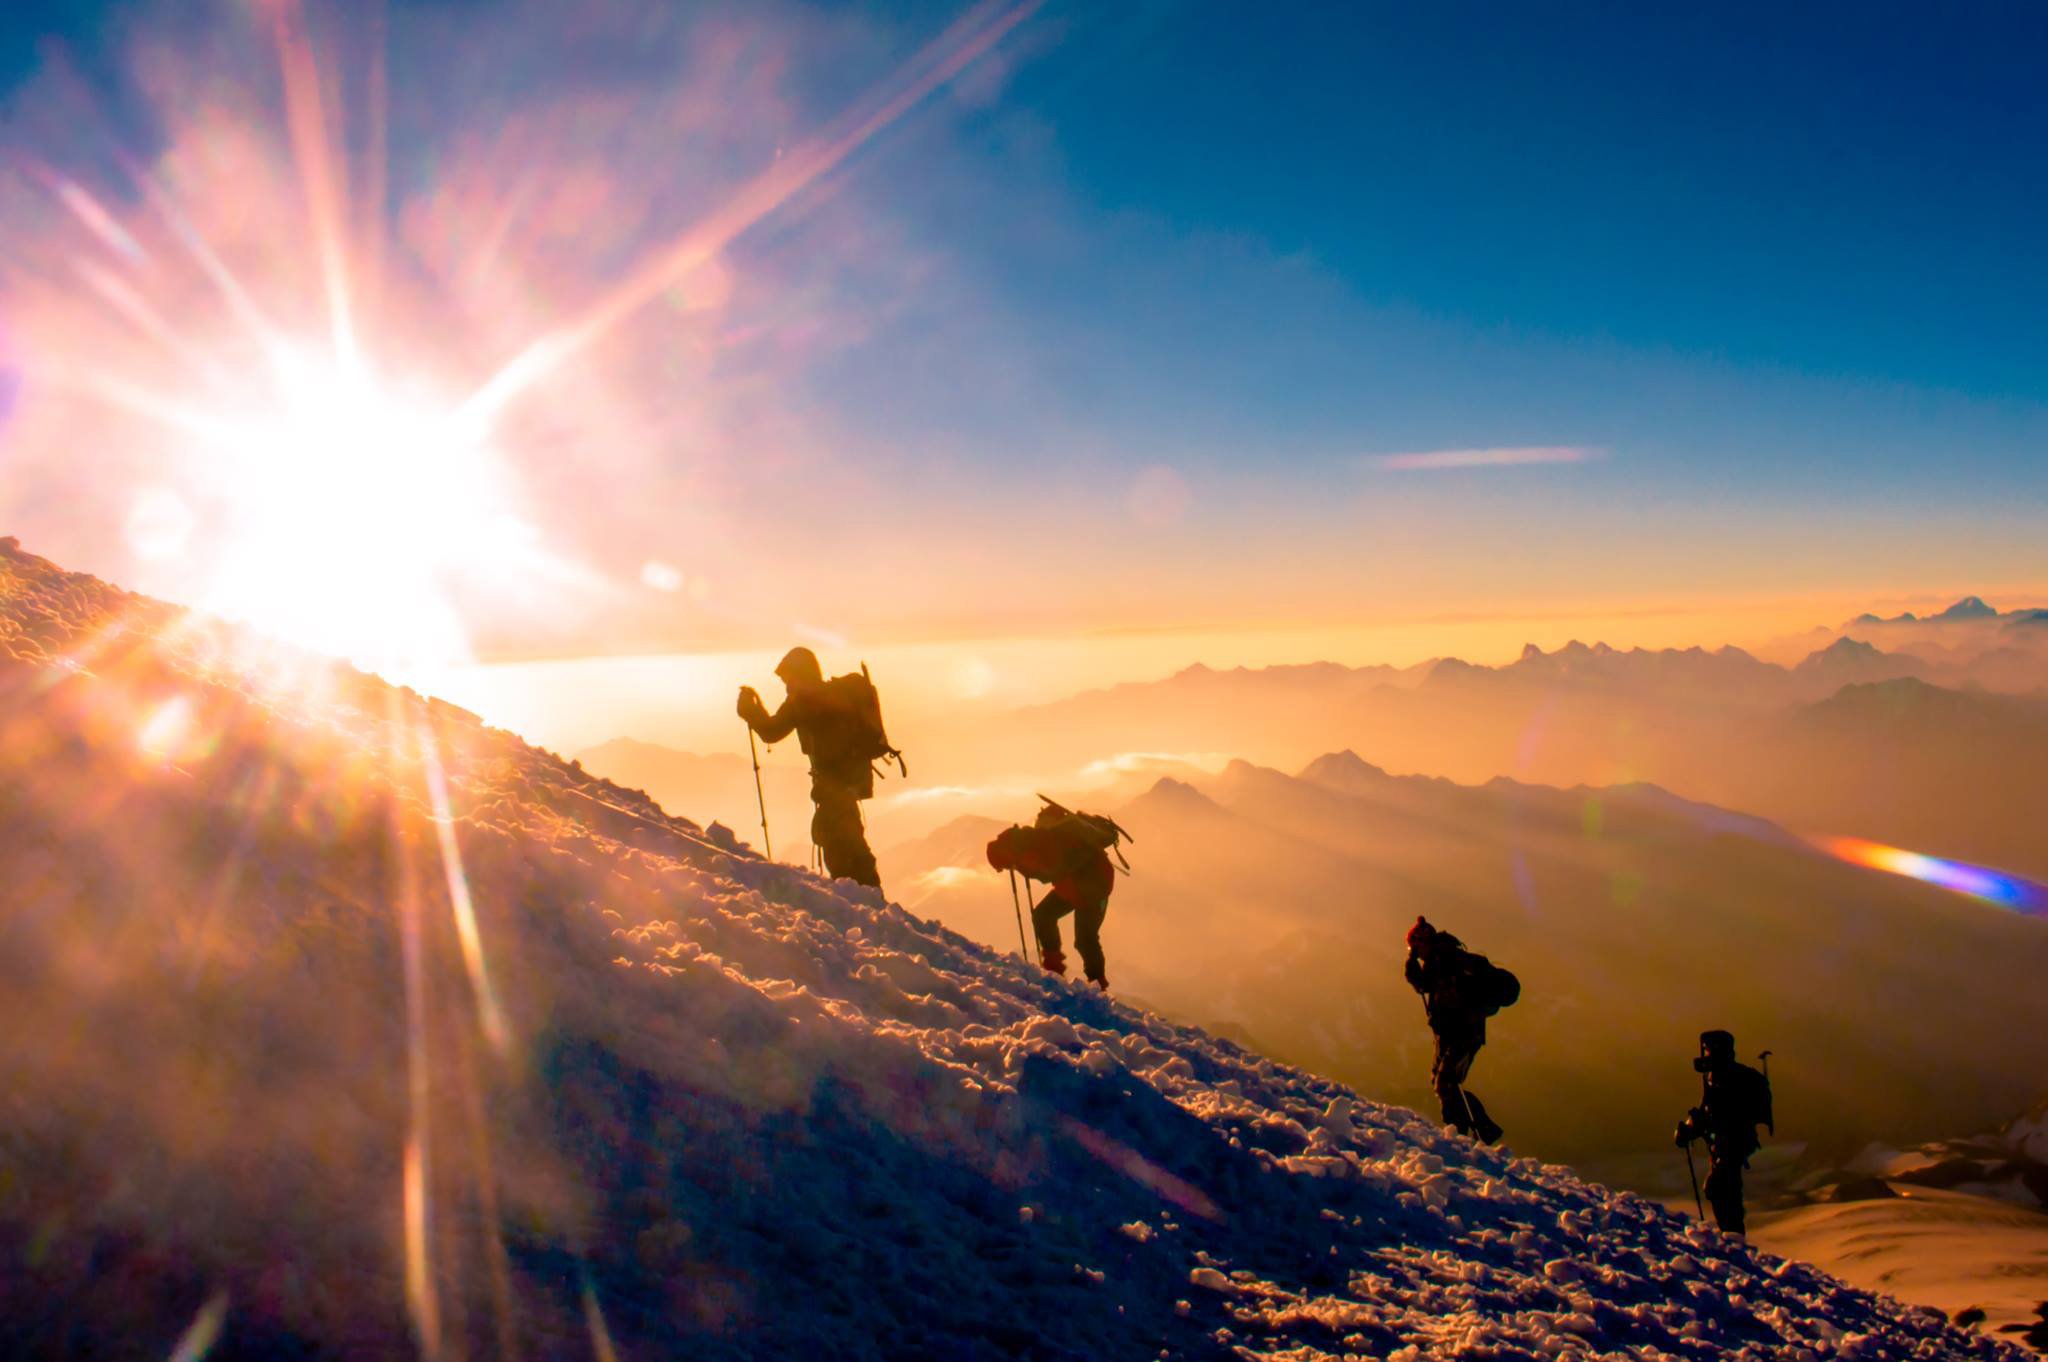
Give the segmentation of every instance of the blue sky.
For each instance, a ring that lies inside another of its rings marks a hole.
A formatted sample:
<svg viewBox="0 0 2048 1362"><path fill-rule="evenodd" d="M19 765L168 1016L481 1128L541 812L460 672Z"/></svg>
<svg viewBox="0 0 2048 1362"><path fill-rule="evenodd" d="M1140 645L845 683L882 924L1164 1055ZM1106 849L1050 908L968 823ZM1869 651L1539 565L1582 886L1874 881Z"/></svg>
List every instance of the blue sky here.
<svg viewBox="0 0 2048 1362"><path fill-rule="evenodd" d="M1304 612L1339 610L1335 581L1358 609L1464 609L1476 598L1549 601L2048 584L2037 519L2048 506L2048 255L2038 245L2048 201L2047 9L2030 6L1239 5L1191 1L1049 3L959 80L856 152L821 195L768 218L731 248L736 263L780 280L779 304L857 318L856 336L777 372L773 405L853 470L824 491L735 474L720 515L793 527L821 550L874 559L868 595L908 560L870 542L869 525L895 525L964 581L1029 566L1067 604L1113 573L1125 621L1249 614L1302 578L1319 584ZM439 174L457 127L490 126L563 91L653 92L670 85L700 32L738 26L776 48L778 105L791 133L826 122L961 11L936 5L702 7L599 5L608 14L650 13L647 30L532 19L543 7L443 0L392 7L396 177ZM53 34L117 126L146 146L155 116L129 83L124 24L189 47L214 43L224 7L31 3L0 13L0 87L37 100L49 75L30 39ZM1377 471L1373 455L1533 446L1590 450L1587 462L1419 472ZM615 572L672 551L625 507L603 532L569 527ZM641 148L620 176L686 220L695 188ZM1187 491L1158 525L1131 524L1133 479L1164 465ZM979 606L932 590L888 623L960 626ZM763 121L736 113L725 135L739 161L762 151ZM450 73L454 49L503 54L484 84ZM1031 544L1023 562L986 544L992 534ZM770 591L797 591L796 558ZM825 613L860 623L851 597Z"/></svg>
<svg viewBox="0 0 2048 1362"><path fill-rule="evenodd" d="M1022 68L997 106L960 136L987 176L929 210L981 216L956 238L1044 350L1079 348L1064 386L1074 404L1226 433L1305 457L1391 441L1395 447L1579 440L1714 451L1734 461L1848 463L1827 446L1860 437L1873 467L1912 477L1928 456L2013 470L2034 451L2048 357L2048 258L2039 248L2048 106L2034 60L2048 47L2048 11L1971 6L1972 27L1951 11L1606 6L1279 6L1248 23L1237 5L1164 4L1049 11L1058 45ZM1993 445L1933 450L1914 416L1932 404ZM1716 412L1727 394L1742 394L1742 412Z"/></svg>

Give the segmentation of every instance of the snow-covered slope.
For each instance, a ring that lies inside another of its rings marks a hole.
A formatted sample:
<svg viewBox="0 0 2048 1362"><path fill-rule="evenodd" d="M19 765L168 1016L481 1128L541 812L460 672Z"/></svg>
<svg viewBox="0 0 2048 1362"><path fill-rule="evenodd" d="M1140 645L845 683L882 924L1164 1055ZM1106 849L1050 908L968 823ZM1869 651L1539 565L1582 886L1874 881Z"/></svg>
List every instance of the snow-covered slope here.
<svg viewBox="0 0 2048 1362"><path fill-rule="evenodd" d="M344 670L254 650L232 633L56 570L0 541L0 996L0 1307L11 1355L745 1357L1117 1357L2019 1356L1918 1313L1549 1168L1472 1147L1412 1115L1036 973L853 890L775 864L460 713Z"/></svg>
<svg viewBox="0 0 2048 1362"><path fill-rule="evenodd" d="M1750 1228L1758 1242L1772 1250L1827 1264L1849 1281L1941 1309L1989 1334L2023 1340L2048 1353L2048 1217L1981 1194L1907 1185L1890 1195L1817 1203L1753 1216Z"/></svg>
<svg viewBox="0 0 2048 1362"><path fill-rule="evenodd" d="M1991 1133L1938 1141L1903 1151L1874 1144L1836 1167L1810 1157L1785 1170L1786 1184L1766 1199L1777 1207L1752 1217L1751 1232L1766 1247L1827 1265L1851 1281L1975 1320L1982 1331L2014 1337L2048 1353L2048 1125L2048 1104L2042 1104Z"/></svg>

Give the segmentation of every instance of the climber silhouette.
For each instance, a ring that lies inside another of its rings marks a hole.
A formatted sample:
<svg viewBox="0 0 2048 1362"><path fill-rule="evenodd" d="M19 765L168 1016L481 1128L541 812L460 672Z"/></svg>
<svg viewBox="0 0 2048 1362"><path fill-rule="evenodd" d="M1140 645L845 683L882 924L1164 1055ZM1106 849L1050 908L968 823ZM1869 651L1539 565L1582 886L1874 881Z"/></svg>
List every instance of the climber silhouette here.
<svg viewBox="0 0 2048 1362"><path fill-rule="evenodd" d="M1458 938L1419 917L1407 936L1409 950L1404 969L1406 980L1424 999L1427 1019L1435 1040L1432 1081L1446 1124L1483 1142L1492 1143L1500 1138L1503 1129L1491 1119L1481 1101L1463 1086L1471 1066L1486 1038L1486 1018L1519 998L1520 985L1514 975L1464 947Z"/></svg>
<svg viewBox="0 0 2048 1362"><path fill-rule="evenodd" d="M1774 1131L1771 1088L1766 1074L1737 1061L1734 1036L1724 1029L1701 1032L1700 1053L1693 1066L1702 1076L1702 1100L1678 1126L1674 1143L1687 1147L1694 1139L1706 1139L1710 1166L1704 1189L1721 1230L1739 1234L1745 1231L1743 1172L1750 1156L1761 1147L1755 1129L1760 1124Z"/></svg>
<svg viewBox="0 0 2048 1362"><path fill-rule="evenodd" d="M810 833L830 875L880 889L878 867L866 837L859 802L874 796L875 762L893 758L901 766L901 754L890 746L882 725L878 696L866 670L825 680L817 656L807 647L792 648L774 671L786 687L786 700L772 715L752 687L740 687L738 715L770 745L794 732L810 763L814 812Z"/></svg>
<svg viewBox="0 0 2048 1362"><path fill-rule="evenodd" d="M1074 942L1088 980L1107 991L1106 963L1099 935L1116 878L1109 854L1128 834L1107 817L1074 812L1048 799L1032 825L1015 825L1003 831L987 845L988 861L997 871L1011 871L1052 886L1049 893L1030 910L1042 967L1061 976L1067 970L1057 922L1070 913L1074 919Z"/></svg>

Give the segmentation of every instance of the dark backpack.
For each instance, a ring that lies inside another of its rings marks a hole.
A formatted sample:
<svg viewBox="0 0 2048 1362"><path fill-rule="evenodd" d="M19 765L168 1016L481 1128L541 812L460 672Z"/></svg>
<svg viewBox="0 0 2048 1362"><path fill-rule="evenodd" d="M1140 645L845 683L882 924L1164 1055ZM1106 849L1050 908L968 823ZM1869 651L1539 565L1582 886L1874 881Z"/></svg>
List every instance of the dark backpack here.
<svg viewBox="0 0 2048 1362"><path fill-rule="evenodd" d="M1106 816L1073 811L1041 794L1044 805L1035 823L1036 827L1080 846L1112 855L1127 874L1131 868L1119 847L1123 841L1136 841L1131 835L1112 819Z"/></svg>
<svg viewBox="0 0 2048 1362"><path fill-rule="evenodd" d="M1772 1090L1767 1076L1753 1067L1737 1063L1730 1068L1731 1088L1741 1120L1750 1125L1763 1125L1775 1134Z"/></svg>
<svg viewBox="0 0 2048 1362"><path fill-rule="evenodd" d="M1521 989L1518 977L1506 968L1494 965L1483 957L1475 957L1476 965L1474 982L1477 999L1483 1006L1485 1015L1491 1016L1518 1001Z"/></svg>
<svg viewBox="0 0 2048 1362"><path fill-rule="evenodd" d="M827 681L824 688L829 708L843 719L839 739L849 760L870 765L877 762L895 761L902 775L907 777L907 767L902 754L889 742L883 722L878 694L864 662L858 674L849 673Z"/></svg>

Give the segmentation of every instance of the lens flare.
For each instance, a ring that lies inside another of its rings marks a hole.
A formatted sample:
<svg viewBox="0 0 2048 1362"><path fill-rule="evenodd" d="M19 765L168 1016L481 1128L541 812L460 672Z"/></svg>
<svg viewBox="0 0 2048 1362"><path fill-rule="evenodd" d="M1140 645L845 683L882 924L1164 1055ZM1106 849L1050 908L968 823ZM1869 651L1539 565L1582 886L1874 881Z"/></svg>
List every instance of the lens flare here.
<svg viewBox="0 0 2048 1362"><path fill-rule="evenodd" d="M203 1362L220 1338L229 1310L229 1295L225 1291L217 1293L206 1302L170 1356L170 1362Z"/></svg>
<svg viewBox="0 0 2048 1362"><path fill-rule="evenodd" d="M596 100L584 66L556 53L584 21L535 3L500 36L546 59L542 71L458 67L490 113L468 118L465 102L387 71L395 6L315 0L256 0L223 11L219 46L180 43L172 17L135 27L136 107L57 162L32 125L1 127L0 232L8 244L0 281L0 420L9 426L9 485L32 508L86 501L70 518L89 525L118 485L137 586L428 690L448 671L530 629L644 611L608 559L620 505L691 500L686 514L705 521L763 385L792 377L802 356L754 342L826 306L811 264L738 248L772 218L841 242L826 204L848 197L862 149L964 76L1034 14L1043 0L981 0L814 128L805 126L801 38L772 22L739 25L761 43L734 71L723 21L671 19L678 7L628 0L665 47L647 66L675 69ZM657 561L642 583L702 605L712 583ZM831 244L833 268L873 270L874 256ZM449 32L441 19L418 14L405 21L425 44ZM61 94L59 75L46 76L24 98ZM15 419L17 386L42 399ZM392 128L405 128L405 157L391 161Z"/></svg>
<svg viewBox="0 0 2048 1362"><path fill-rule="evenodd" d="M508 1034L490 979L466 873L463 865L444 771L432 733L422 731L418 738L440 853L463 956L476 996L480 1022L489 1043L501 1053L507 1048Z"/></svg>
<svg viewBox="0 0 2048 1362"><path fill-rule="evenodd" d="M1824 836L1809 838L1813 846L1846 863L1909 878L2028 914L2048 914L2048 886L1976 865L1936 857L1854 837Z"/></svg>

